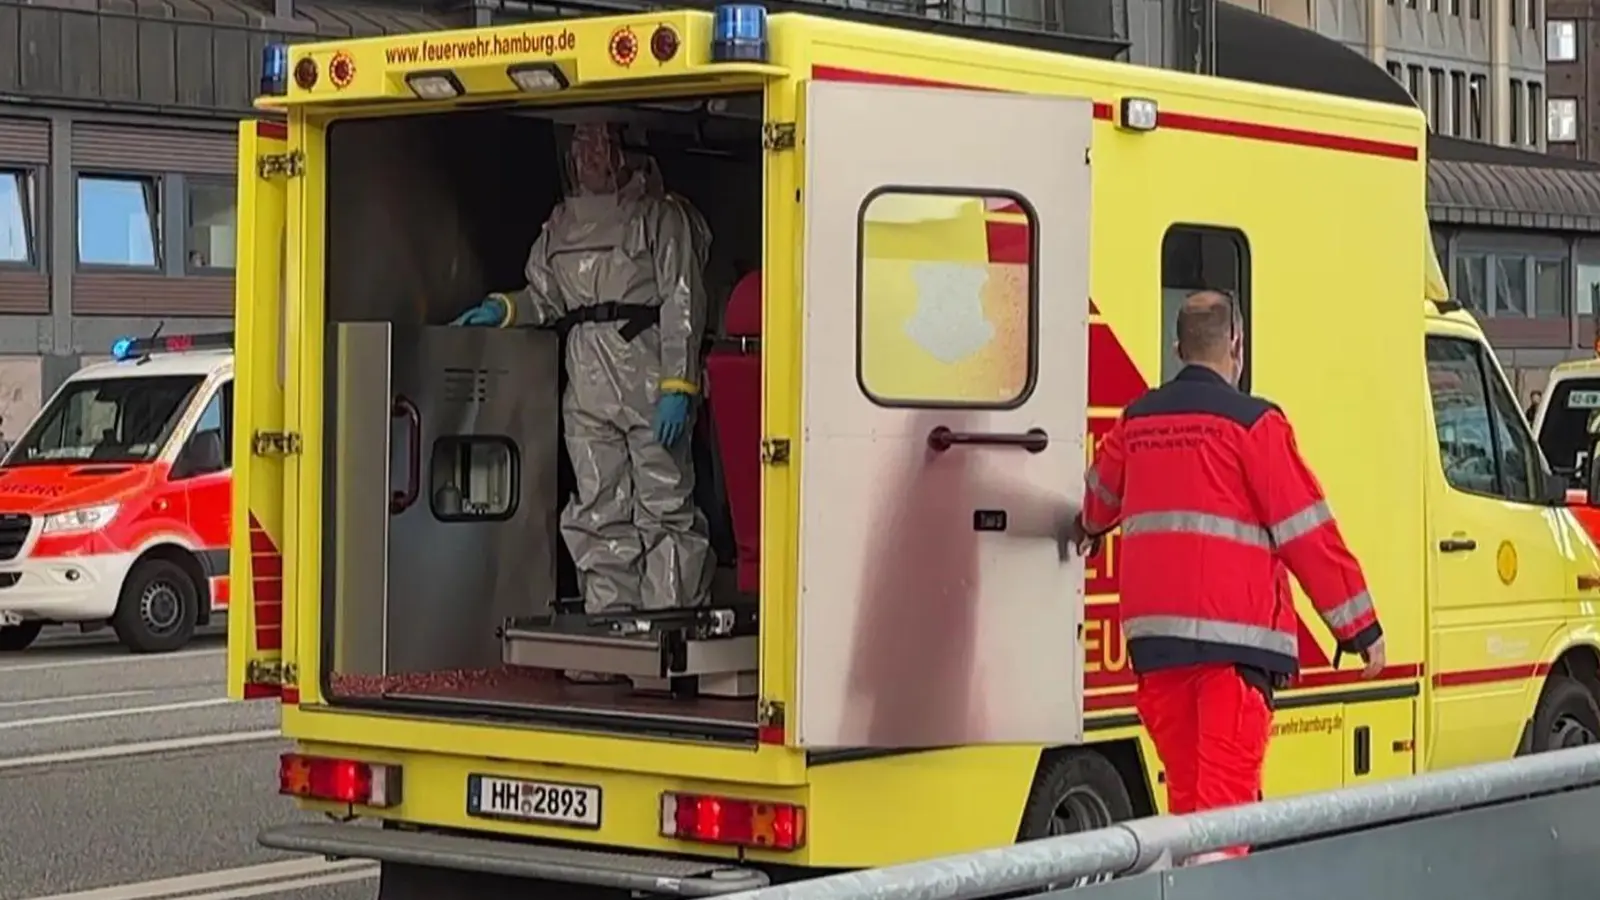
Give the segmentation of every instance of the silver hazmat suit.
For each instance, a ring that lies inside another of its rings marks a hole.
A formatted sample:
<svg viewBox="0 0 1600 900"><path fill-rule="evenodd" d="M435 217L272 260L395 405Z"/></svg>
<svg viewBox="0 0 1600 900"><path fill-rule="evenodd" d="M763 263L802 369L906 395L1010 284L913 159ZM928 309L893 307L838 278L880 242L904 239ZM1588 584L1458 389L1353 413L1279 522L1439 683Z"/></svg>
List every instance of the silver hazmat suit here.
<svg viewBox="0 0 1600 900"><path fill-rule="evenodd" d="M615 303L658 308L659 322L630 335L630 323L619 321L577 322L567 333L565 356L568 384L563 400L564 439L575 470L577 495L562 514L561 529L576 566L586 611L592 613L691 606L705 602L714 570L706 520L693 501L695 472L691 460L692 413L682 438L669 448L658 443L652 428L656 405L663 388L697 394L702 381L701 347L706 311L702 274L709 234L697 211L650 188L644 169L618 173L621 188L599 193L578 186L553 212L531 249L526 266L527 288L510 296L508 326L559 327L583 310Z"/></svg>

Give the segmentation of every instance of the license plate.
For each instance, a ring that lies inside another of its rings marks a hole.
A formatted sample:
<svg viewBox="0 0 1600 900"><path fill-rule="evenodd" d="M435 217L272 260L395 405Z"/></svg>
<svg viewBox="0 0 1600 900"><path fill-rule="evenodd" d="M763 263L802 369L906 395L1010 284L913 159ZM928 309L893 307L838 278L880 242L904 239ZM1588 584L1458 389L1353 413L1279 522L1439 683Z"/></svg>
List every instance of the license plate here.
<svg viewBox="0 0 1600 900"><path fill-rule="evenodd" d="M521 780L474 774L469 776L467 796L467 813L477 817L551 823L597 829L601 823L601 789L595 786L553 782Z"/></svg>

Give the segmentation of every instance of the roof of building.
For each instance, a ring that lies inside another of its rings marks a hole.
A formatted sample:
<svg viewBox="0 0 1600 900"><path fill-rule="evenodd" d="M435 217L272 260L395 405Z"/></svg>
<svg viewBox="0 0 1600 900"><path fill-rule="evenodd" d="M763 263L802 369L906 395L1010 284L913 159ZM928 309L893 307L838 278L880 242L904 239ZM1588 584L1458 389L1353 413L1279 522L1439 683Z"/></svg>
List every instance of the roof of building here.
<svg viewBox="0 0 1600 900"><path fill-rule="evenodd" d="M1434 134L1428 137L1428 207L1431 221L1505 228L1600 232L1600 165ZM1298 26L1224 2L1216 7L1217 74L1223 77L1399 105L1416 105L1406 89L1384 70L1344 44Z"/></svg>

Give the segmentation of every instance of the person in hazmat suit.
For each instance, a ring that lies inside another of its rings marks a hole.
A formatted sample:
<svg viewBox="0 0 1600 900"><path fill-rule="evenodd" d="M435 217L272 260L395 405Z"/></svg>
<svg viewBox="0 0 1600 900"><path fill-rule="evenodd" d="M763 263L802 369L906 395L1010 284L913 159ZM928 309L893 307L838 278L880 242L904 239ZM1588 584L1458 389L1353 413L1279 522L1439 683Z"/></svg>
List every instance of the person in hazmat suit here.
<svg viewBox="0 0 1600 900"><path fill-rule="evenodd" d="M684 200L652 187L651 168L628 167L618 131L602 123L581 123L574 128L567 165L567 195L551 214L529 252L525 270L528 286L515 293L490 295L454 320L459 325L554 328L564 333L568 383L562 403L565 441L576 475L576 496L562 513L561 530L578 572L585 611L591 614L687 607L705 602L714 571L706 520L693 501L694 477L689 438L699 386L706 303L702 277L710 236L702 217Z"/></svg>

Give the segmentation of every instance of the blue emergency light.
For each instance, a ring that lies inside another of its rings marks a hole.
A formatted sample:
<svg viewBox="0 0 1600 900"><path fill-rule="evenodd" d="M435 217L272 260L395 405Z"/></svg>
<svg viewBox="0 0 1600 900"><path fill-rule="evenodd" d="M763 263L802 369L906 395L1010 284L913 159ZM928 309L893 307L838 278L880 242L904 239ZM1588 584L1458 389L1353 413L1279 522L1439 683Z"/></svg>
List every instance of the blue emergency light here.
<svg viewBox="0 0 1600 900"><path fill-rule="evenodd" d="M287 44L279 43L268 43L263 49L260 91L263 96L286 96L288 91L289 61L289 48Z"/></svg>
<svg viewBox="0 0 1600 900"><path fill-rule="evenodd" d="M711 54L712 62L731 62L764 63L768 61L769 53L766 9L762 5L733 3L717 5L714 9Z"/></svg>
<svg viewBox="0 0 1600 900"><path fill-rule="evenodd" d="M191 334L162 335L158 332L146 338L127 336L116 338L111 347L111 357L119 362L146 358L153 353L178 353L194 351L232 350L234 345L234 332Z"/></svg>
<svg viewBox="0 0 1600 900"><path fill-rule="evenodd" d="M114 360L120 362L132 358L135 341L133 337L124 336L116 339L111 346L111 355Z"/></svg>

